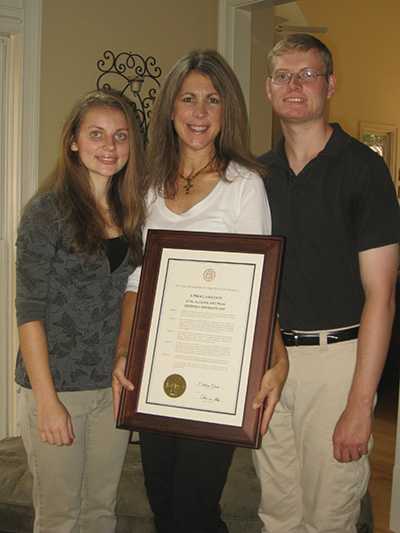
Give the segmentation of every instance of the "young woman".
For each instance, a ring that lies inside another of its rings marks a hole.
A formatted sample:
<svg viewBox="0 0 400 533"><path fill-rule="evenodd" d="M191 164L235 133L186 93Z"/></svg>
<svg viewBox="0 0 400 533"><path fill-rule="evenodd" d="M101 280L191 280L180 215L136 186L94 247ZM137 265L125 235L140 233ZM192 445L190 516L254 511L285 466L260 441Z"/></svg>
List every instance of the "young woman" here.
<svg viewBox="0 0 400 533"><path fill-rule="evenodd" d="M140 263L142 253L141 234L144 215L142 183L144 161L140 135L130 103L127 99L111 91L96 91L86 95L76 104L64 126L56 169L27 206L22 217L17 238L17 294L16 303L20 340L16 369L16 381L21 387L21 430L33 479L33 500L35 511L34 532L47 533L87 532L106 533L114 532L116 494L129 434L115 428L112 411L111 375L120 315L121 297L125 289L128 276Z"/></svg>
<svg viewBox="0 0 400 533"><path fill-rule="evenodd" d="M232 233L269 234L271 229L270 212L262 180L259 175L262 169L249 153L247 116L243 96L235 74L223 58L216 51L206 50L193 52L179 60L167 76L153 113L148 151L149 183L147 229L151 228ZM158 533L208 533L227 532L227 527L221 519L219 502L234 452L233 446L143 432L140 436L146 487ZM129 281L123 305L123 320L121 324L113 384L116 406L118 406L121 387L132 388L132 384L124 378L125 356L138 284L138 270ZM255 400L255 406L260 406L267 397L263 423L264 432L279 396L287 373L287 356L279 335L275 351L274 367L265 375L262 389Z"/></svg>

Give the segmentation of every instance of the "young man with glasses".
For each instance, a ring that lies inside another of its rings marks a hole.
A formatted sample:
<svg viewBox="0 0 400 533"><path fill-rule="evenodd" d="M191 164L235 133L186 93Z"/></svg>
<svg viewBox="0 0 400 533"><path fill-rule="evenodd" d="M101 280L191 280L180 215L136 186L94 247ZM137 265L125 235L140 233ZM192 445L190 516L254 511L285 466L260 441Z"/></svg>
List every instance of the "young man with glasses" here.
<svg viewBox="0 0 400 533"><path fill-rule="evenodd" d="M367 489L369 476L368 451L376 390L385 361L394 313L394 291L398 267L398 245L400 234L399 208L391 178L382 158L343 131L338 124L328 124L326 117L328 100L334 95L336 83L331 53L323 43L310 35L295 34L278 43L268 55L267 95L281 123L283 138L277 148L261 157L267 168L266 186L272 211L273 233L286 236L287 242L279 306L279 318L290 359L289 375L261 448L254 453L255 464L262 488L260 511L264 533L355 533L361 500Z"/></svg>

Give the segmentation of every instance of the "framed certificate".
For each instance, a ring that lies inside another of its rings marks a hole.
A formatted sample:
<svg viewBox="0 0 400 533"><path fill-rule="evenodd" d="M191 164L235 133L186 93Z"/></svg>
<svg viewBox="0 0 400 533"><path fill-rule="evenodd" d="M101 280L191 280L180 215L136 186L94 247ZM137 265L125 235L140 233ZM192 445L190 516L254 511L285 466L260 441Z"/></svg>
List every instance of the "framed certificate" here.
<svg viewBox="0 0 400 533"><path fill-rule="evenodd" d="M193 438L231 443L238 446L258 447L260 443L261 410L253 410L252 404L264 374L269 365L275 321L277 296L284 242L281 237L159 230L149 230L148 234L128 355L126 371L127 378L134 384L133 392L123 390L117 424L120 428L161 432Z"/></svg>

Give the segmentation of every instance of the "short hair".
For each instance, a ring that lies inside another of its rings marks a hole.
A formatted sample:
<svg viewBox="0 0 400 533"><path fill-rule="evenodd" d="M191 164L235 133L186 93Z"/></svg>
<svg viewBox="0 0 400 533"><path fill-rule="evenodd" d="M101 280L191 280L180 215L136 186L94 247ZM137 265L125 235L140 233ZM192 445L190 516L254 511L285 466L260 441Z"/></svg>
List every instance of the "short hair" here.
<svg viewBox="0 0 400 533"><path fill-rule="evenodd" d="M306 52L313 49L318 51L324 64L326 78L333 74L333 60L331 52L324 43L312 35L303 33L289 34L286 38L281 40L272 48L267 57L267 64L268 74L272 74L275 58L293 51L299 51Z"/></svg>
<svg viewBox="0 0 400 533"><path fill-rule="evenodd" d="M177 96L186 77L194 70L208 77L221 98L222 108L222 121L221 130L215 140L216 163L220 172L224 171L230 161L234 160L250 169L260 172L262 168L251 155L249 151L249 127L245 100L236 75L225 59L215 50L206 49L192 51L178 60L167 75L153 110L149 129L148 161L150 185L169 194L174 194L176 176L178 171L180 158L179 147L179 140L174 128L171 118Z"/></svg>

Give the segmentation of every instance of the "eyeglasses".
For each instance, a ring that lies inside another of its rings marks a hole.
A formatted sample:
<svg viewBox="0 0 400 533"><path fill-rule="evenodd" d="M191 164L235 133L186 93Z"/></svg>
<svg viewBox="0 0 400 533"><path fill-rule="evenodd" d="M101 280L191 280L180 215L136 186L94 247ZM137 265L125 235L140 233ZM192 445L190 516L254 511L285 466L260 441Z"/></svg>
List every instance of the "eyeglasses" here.
<svg viewBox="0 0 400 533"><path fill-rule="evenodd" d="M305 68L296 73L285 70L277 70L269 77L275 85L287 85L291 82L293 78L297 81L303 84L311 83L316 81L318 77L326 77L326 74L321 73L314 69L310 68Z"/></svg>

